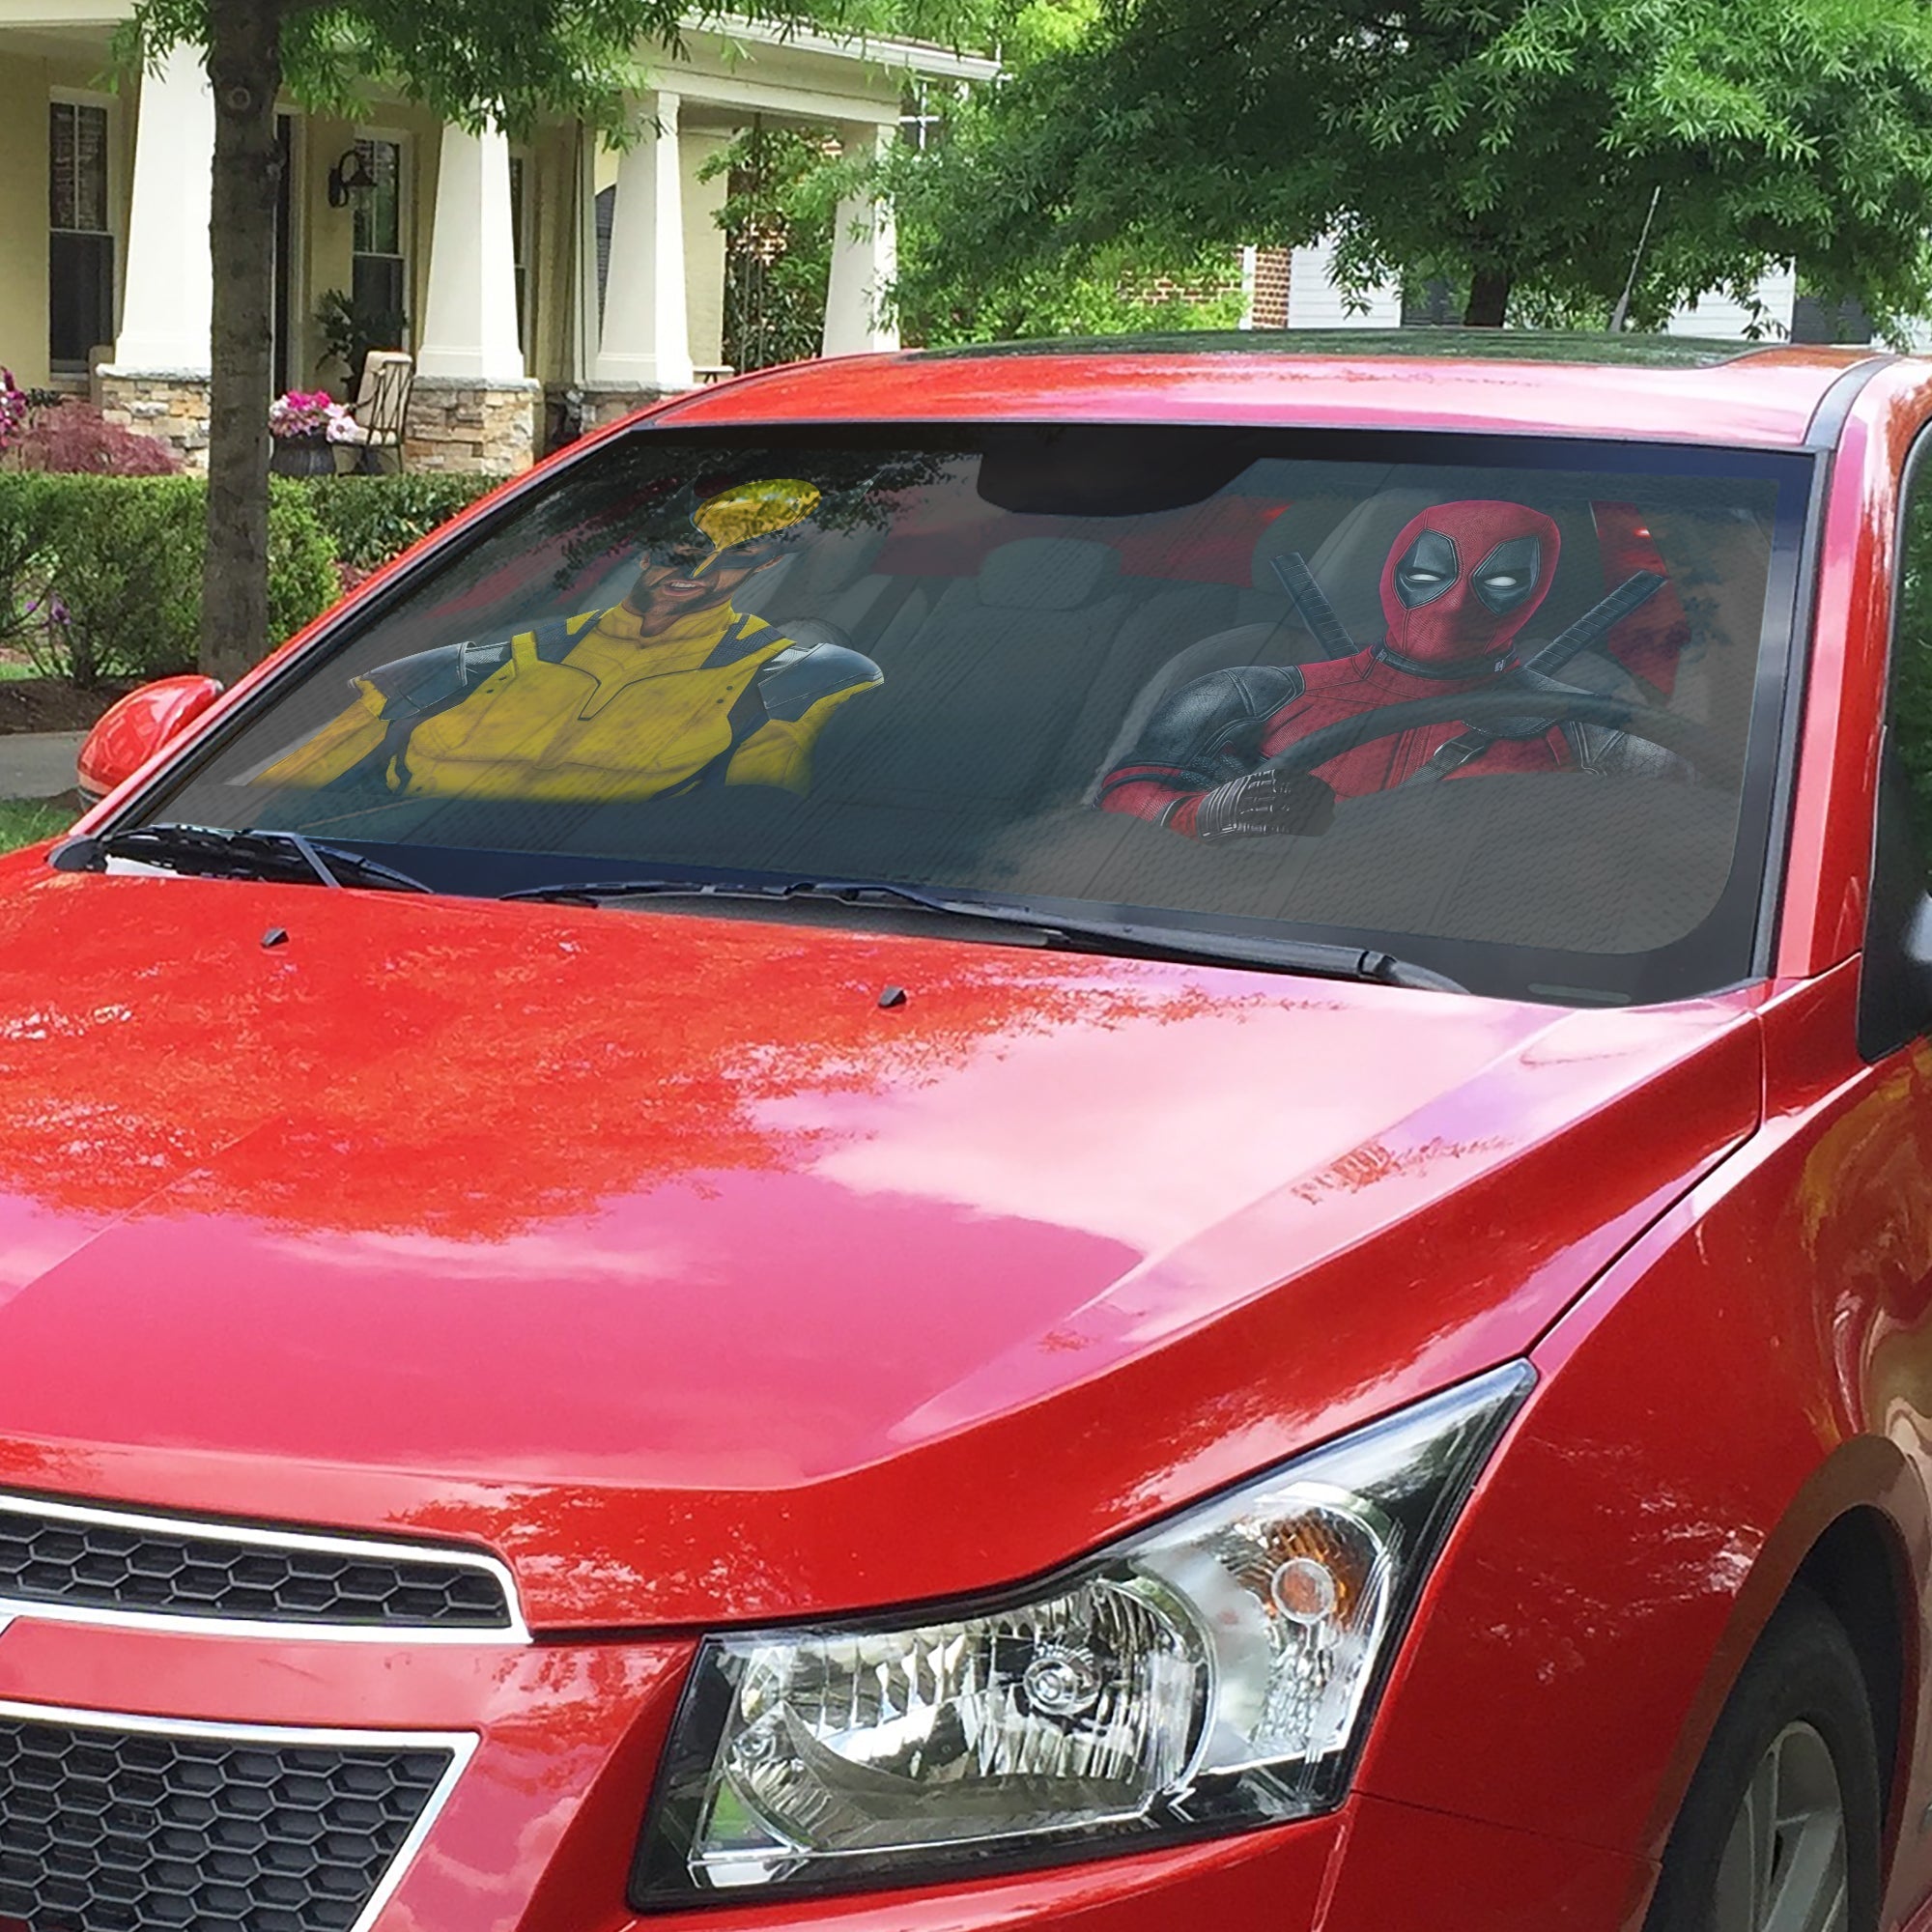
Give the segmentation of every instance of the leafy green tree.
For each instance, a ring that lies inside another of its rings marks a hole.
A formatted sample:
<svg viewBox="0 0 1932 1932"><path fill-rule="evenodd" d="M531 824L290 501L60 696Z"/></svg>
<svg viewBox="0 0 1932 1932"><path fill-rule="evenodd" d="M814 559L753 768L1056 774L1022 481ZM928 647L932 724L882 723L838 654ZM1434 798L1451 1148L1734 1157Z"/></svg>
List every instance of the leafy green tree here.
<svg viewBox="0 0 1932 1932"><path fill-rule="evenodd" d="M1156 259L1217 242L1300 243L1333 232L1343 286L1359 290L1395 275L1466 288L1465 322L1497 327L1518 302L1608 318L1655 208L1631 314L1641 325L1708 288L1746 293L1770 264L1798 258L1817 284L1891 320L1921 306L1932 272L1932 13L1918 0L1110 0L1090 32L1016 71L927 163L908 193L932 230L925 274L962 287L996 288L1054 264Z"/></svg>
<svg viewBox="0 0 1932 1932"><path fill-rule="evenodd" d="M1005 267L997 273L957 264L945 244L945 230L915 186L902 204L897 310L905 341L934 347L996 340L1233 328L1238 325L1243 307L1238 257L1230 245L1187 251L1183 242L1163 239L1149 247L1136 242Z"/></svg>
<svg viewBox="0 0 1932 1932"><path fill-rule="evenodd" d="M682 0L139 0L124 51L150 62L180 43L206 49L215 106L212 227L213 280L209 518L201 660L209 672L231 677L253 662L268 636L268 433L265 411L271 381L273 224L280 167L275 132L275 99L284 85L312 105L351 110L371 79L382 79L453 122L477 129L493 122L516 136L545 114L573 115L620 139L632 133L623 112L623 85L640 44L674 45L691 11ZM975 0L732 0L735 15L874 31L893 26L945 38L973 30Z"/></svg>
<svg viewBox="0 0 1932 1932"><path fill-rule="evenodd" d="M996 280L956 277L934 245L944 214L922 191L928 177L918 153L906 151L889 161L877 185L897 200L900 271L894 297L901 336L909 346L944 346L990 339L1234 327L1241 310L1238 257L1232 248L1176 249L1152 260L1123 249L1110 259L1029 265ZM731 188L719 218L727 235L726 359L741 368L758 367L817 354L839 201L860 189L867 170L838 156L832 129L753 128L706 163L707 175L727 174ZM968 99L955 112L973 113Z"/></svg>
<svg viewBox="0 0 1932 1932"><path fill-rule="evenodd" d="M1004 123L1000 90L962 96L946 118L939 143L924 153L902 148L888 160L883 182L897 207L900 270L895 295L900 328L907 342L935 346L997 339L1233 327L1241 313L1237 245L1253 237L1208 240L1181 232L1154 235L1139 230L1079 250L1029 249L973 255L952 245L957 196L987 158L997 164ZM1102 23L1100 0L1010 0L982 21L982 36L1013 72L1024 74L1080 47Z"/></svg>
<svg viewBox="0 0 1932 1932"><path fill-rule="evenodd" d="M820 345L835 227L837 195L844 171L837 160L834 129L767 126L760 119L704 163L702 179L725 178L728 192L717 218L726 237L724 359L742 371L814 355Z"/></svg>

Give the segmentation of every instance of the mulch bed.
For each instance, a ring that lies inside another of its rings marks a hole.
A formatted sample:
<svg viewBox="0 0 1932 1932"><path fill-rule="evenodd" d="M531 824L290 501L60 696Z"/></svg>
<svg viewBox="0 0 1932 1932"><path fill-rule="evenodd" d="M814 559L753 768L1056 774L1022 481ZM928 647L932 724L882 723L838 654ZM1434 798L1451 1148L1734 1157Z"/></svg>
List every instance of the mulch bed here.
<svg viewBox="0 0 1932 1932"><path fill-rule="evenodd" d="M86 730L131 686L125 683L106 684L95 690L82 691L60 679L0 680L0 734Z"/></svg>

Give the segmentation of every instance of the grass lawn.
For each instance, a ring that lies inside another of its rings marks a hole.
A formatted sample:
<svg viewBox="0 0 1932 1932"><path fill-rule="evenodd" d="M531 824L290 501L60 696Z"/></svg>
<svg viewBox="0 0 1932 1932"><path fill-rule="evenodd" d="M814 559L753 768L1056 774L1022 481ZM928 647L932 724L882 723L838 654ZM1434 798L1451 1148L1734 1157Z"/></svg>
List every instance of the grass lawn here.
<svg viewBox="0 0 1932 1932"><path fill-rule="evenodd" d="M9 851L65 830L72 821L75 814L71 803L10 800L0 800L0 851Z"/></svg>

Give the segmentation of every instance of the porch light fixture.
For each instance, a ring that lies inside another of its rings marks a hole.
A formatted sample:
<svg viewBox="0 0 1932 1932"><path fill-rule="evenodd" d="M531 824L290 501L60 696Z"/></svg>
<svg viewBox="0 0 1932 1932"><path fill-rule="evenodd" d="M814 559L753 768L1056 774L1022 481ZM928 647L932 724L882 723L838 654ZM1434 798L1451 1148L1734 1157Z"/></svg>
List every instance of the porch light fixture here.
<svg viewBox="0 0 1932 1932"><path fill-rule="evenodd" d="M332 166L327 178L327 198L330 208L340 209L347 206L353 196L369 192L380 185L360 147L351 147Z"/></svg>

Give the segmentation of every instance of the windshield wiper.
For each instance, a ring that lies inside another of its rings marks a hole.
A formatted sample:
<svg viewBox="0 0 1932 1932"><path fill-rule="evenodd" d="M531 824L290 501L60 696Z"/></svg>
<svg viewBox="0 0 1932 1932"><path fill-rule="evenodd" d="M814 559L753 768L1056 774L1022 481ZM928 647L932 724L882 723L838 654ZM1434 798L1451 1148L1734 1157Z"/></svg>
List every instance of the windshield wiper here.
<svg viewBox="0 0 1932 1932"><path fill-rule="evenodd" d="M1239 965L1421 989L1465 993L1468 989L1450 978L1380 951L1329 943L1208 932L1163 925L1069 918L1018 905L957 899L893 883L799 880L772 883L646 878L557 883L513 891L501 896L509 900L594 904L622 898L682 898L772 904L830 902L860 908L880 904L1039 932L1047 944L1218 964Z"/></svg>
<svg viewBox="0 0 1932 1932"><path fill-rule="evenodd" d="M52 852L48 862L62 870L103 870L110 858L145 865L187 875L316 883L331 888L352 886L427 894L434 889L411 875L343 847L284 830L213 828L162 822L71 839Z"/></svg>

